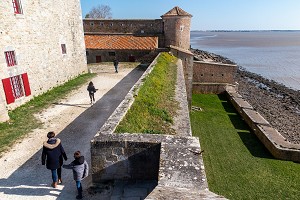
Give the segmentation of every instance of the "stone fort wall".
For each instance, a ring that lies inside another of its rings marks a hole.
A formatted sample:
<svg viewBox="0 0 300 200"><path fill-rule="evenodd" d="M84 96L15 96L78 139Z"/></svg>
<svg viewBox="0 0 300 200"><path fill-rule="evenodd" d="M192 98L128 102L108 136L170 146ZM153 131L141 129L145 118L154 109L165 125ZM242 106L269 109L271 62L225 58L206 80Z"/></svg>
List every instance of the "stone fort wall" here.
<svg viewBox="0 0 300 200"><path fill-rule="evenodd" d="M226 199L223 197L215 194L209 191L200 147L199 138L192 137L189 122L186 129L180 130L177 135L139 134L140 133L130 134L126 133L122 134L115 134L114 130L130 108L145 78L152 70L156 62L156 58L137 82L131 89L122 102L97 133L91 142L91 167L93 184L98 185L112 181L128 180L132 181L137 180L155 180L157 183L156 187L151 191L145 199L160 199L165 196L171 199L200 199L204 198L211 199ZM184 84L184 81L178 81L179 79L183 79L183 72L177 77L177 84ZM183 71L183 66L181 60L178 63L178 70ZM136 165L140 167L136 170ZM150 173L143 173L146 171Z"/></svg>
<svg viewBox="0 0 300 200"><path fill-rule="evenodd" d="M101 33L105 34L112 33L110 34L116 33L128 34L126 33L134 34L162 34L163 32L163 23L162 19L131 19L133 20L127 19L83 19L84 32L87 33Z"/></svg>
<svg viewBox="0 0 300 200"><path fill-rule="evenodd" d="M22 5L22 14L15 14L13 8L12 1L5 1L0 4L0 34L1 38L0 43L0 78L1 80L27 73L31 91L31 95L22 97L15 99L15 102L7 105L6 100L6 95L1 85L0 90L0 106L1 116L3 111L7 112L7 109L14 109L32 98L79 75L87 70L81 11L79 0L69 0L67 1L21 1ZM8 67L5 55L6 51L14 51L16 58L16 65ZM64 44L66 52L62 53L62 45Z"/></svg>
<svg viewBox="0 0 300 200"><path fill-rule="evenodd" d="M236 65L227 64L219 63L206 62L198 61L194 61L193 70L193 93L215 93L217 94L225 91L225 86L228 84L234 84L234 78L236 73L237 67Z"/></svg>

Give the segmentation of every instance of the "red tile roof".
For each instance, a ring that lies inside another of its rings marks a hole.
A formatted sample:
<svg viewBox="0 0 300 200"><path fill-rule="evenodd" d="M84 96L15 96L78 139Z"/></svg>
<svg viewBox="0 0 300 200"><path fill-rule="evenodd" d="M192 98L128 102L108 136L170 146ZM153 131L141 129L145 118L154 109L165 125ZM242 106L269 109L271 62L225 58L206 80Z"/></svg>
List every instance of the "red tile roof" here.
<svg viewBox="0 0 300 200"><path fill-rule="evenodd" d="M160 17L176 16L187 16L192 17L192 15L181 9L181 8L177 6L175 7Z"/></svg>
<svg viewBox="0 0 300 200"><path fill-rule="evenodd" d="M89 49L104 49L109 50L113 49L118 50L152 50L158 47L158 37L141 37L129 35L85 35L85 40L86 48Z"/></svg>

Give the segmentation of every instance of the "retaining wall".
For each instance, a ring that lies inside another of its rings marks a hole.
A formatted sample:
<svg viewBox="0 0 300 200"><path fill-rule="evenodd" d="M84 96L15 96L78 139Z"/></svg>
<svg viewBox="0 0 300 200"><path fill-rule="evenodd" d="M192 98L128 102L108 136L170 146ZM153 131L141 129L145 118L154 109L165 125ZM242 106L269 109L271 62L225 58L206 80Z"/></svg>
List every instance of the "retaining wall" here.
<svg viewBox="0 0 300 200"><path fill-rule="evenodd" d="M226 88L226 93L228 98L235 108L243 118L253 131L260 140L275 158L283 160L287 160L296 162L300 162L300 144L293 144L289 142L275 129L270 125L268 121L263 118L259 113L255 111L251 105L239 95L234 86L229 86L229 84Z"/></svg>
<svg viewBox="0 0 300 200"><path fill-rule="evenodd" d="M106 181L123 180L144 180L153 179L157 181L157 185L145 199L183 199L225 199L209 191L200 147L199 138L189 136L191 133L189 122L185 127L187 128L179 130L183 132L177 136L171 135L142 134L138 133L128 134L129 133L115 134L114 130L130 108L134 101L134 97L138 94L139 89L147 75L152 71L156 61L157 57L150 65L142 76L132 88L129 93L107 121L101 128L91 142L91 155L93 184L101 184ZM136 162L137 168L132 166ZM185 105L185 110L187 110L187 102ZM177 66L182 68L182 63ZM181 90L186 87L181 85ZM184 80L180 82L184 85Z"/></svg>

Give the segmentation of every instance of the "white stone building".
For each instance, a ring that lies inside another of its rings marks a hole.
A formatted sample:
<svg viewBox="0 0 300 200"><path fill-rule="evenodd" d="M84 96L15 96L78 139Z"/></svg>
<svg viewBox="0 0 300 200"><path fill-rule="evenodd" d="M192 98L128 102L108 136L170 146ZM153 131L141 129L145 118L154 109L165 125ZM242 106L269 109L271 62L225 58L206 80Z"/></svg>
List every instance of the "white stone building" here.
<svg viewBox="0 0 300 200"><path fill-rule="evenodd" d="M38 95L79 75L87 71L84 37L82 21L81 9L79 0L2 0L0 6L0 105L0 121L4 121L8 120L8 111L21 105Z"/></svg>

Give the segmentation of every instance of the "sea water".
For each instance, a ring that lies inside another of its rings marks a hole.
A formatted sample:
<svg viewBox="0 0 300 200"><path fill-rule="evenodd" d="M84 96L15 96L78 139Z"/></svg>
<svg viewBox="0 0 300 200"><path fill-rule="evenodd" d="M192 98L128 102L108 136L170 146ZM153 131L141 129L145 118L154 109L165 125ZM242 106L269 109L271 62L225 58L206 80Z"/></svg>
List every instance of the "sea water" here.
<svg viewBox="0 0 300 200"><path fill-rule="evenodd" d="M203 50L224 56L235 62L240 66L251 72L261 75L264 77L285 85L296 90L300 90L300 31L262 31L240 32L213 32L191 31L191 48Z"/></svg>

